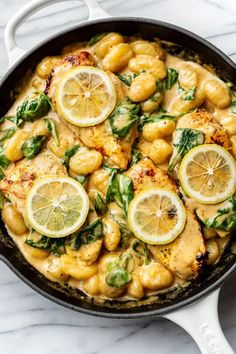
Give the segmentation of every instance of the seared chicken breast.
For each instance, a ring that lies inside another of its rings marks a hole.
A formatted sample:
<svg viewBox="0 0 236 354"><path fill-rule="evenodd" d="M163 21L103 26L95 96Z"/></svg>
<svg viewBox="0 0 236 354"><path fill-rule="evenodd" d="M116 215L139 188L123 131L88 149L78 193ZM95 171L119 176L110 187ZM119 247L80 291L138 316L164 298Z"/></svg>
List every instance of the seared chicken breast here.
<svg viewBox="0 0 236 354"><path fill-rule="evenodd" d="M187 114L183 116L178 120L176 128L189 128L198 130L202 131L205 135L205 144L214 143L222 146L227 149L231 147L230 140L226 132L221 125L214 117L212 114L203 109L199 109L198 111Z"/></svg>
<svg viewBox="0 0 236 354"><path fill-rule="evenodd" d="M198 276L201 265L201 256L205 254L206 251L202 234L199 223L193 212L187 207L187 219L185 227L181 234L172 242L166 245L148 245L149 249L157 261L168 268L180 278L185 280L189 280ZM178 191L178 187L166 172L160 168L156 167L149 158L145 158L134 165L126 173L132 180L135 193L137 194L143 190L150 187L158 187L167 189L177 193Z"/></svg>

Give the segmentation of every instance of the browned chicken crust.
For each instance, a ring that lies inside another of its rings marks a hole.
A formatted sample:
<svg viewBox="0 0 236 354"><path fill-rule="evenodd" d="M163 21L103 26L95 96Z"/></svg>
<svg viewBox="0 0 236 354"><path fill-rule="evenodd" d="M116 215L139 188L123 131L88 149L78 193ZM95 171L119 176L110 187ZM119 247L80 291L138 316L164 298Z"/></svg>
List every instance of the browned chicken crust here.
<svg viewBox="0 0 236 354"><path fill-rule="evenodd" d="M205 135L205 143L207 144L214 143L222 146L227 149L230 149L231 144L228 136L226 132L223 128L221 124L216 120L212 114L203 109L199 109L198 111L190 113L185 115L179 119L176 128L189 128L196 129L202 131Z"/></svg>

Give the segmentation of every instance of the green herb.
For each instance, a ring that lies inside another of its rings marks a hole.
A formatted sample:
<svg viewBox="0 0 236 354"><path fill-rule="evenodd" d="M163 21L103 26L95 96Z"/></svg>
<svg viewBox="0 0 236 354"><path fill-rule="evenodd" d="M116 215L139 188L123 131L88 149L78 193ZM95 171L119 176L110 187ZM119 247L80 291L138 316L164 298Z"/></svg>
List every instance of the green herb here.
<svg viewBox="0 0 236 354"><path fill-rule="evenodd" d="M110 178L107 191L106 198L106 203L113 201L115 201L118 206L123 209L126 215L127 215L130 201L133 199L133 186L132 181L129 177L122 174L118 174L116 171L113 171Z"/></svg>
<svg viewBox="0 0 236 354"><path fill-rule="evenodd" d="M46 136L41 135L37 135L24 142L21 146L21 150L25 158L26 157L28 159L33 159L41 150L46 139Z"/></svg>
<svg viewBox="0 0 236 354"><path fill-rule="evenodd" d="M103 164L102 167L105 171L107 171L110 175L115 172L118 173L120 173L124 171L124 169L119 168L111 167L105 164Z"/></svg>
<svg viewBox="0 0 236 354"><path fill-rule="evenodd" d="M63 158L62 162L68 169L69 165L69 162L72 156L73 157L79 149L80 147L80 145L76 145L71 148L65 151L64 160Z"/></svg>
<svg viewBox="0 0 236 354"><path fill-rule="evenodd" d="M232 102L231 107L231 112L234 114L236 114L236 100Z"/></svg>
<svg viewBox="0 0 236 354"><path fill-rule="evenodd" d="M191 149L196 146L200 145L204 143L204 137L205 139L204 133L198 130L185 128L180 128L175 131L173 138L173 153L169 163L168 172L172 172L176 165L180 163L185 154Z"/></svg>
<svg viewBox="0 0 236 354"><path fill-rule="evenodd" d="M52 119L48 118L45 118L44 120L46 124L47 128L52 135L53 138L57 146L61 145L60 144L59 141L57 128L55 123Z"/></svg>
<svg viewBox="0 0 236 354"><path fill-rule="evenodd" d="M101 218L99 217L91 224L83 228L79 233L75 233L72 237L70 243L71 248L77 250L79 249L82 244L88 244L93 243L99 239L103 238L103 227Z"/></svg>
<svg viewBox="0 0 236 354"><path fill-rule="evenodd" d="M6 121L7 120L12 122L15 123L15 121L16 117L12 116L3 116L5 117L1 117L0 120L0 124Z"/></svg>
<svg viewBox="0 0 236 354"><path fill-rule="evenodd" d="M94 206L97 213L102 215L107 211L107 207L106 200L104 200L100 193L99 194L98 192L96 197Z"/></svg>
<svg viewBox="0 0 236 354"><path fill-rule="evenodd" d="M0 180L2 180L5 176L5 174L2 168L0 168Z"/></svg>
<svg viewBox="0 0 236 354"><path fill-rule="evenodd" d="M128 102L124 104L119 104L114 111L109 117L109 122L114 136L115 136L119 138L124 138L131 130L139 119L138 114L140 108L141 107L137 104L128 103Z"/></svg>
<svg viewBox="0 0 236 354"><path fill-rule="evenodd" d="M141 132L145 124L152 123L167 119L170 120L174 120L174 121L179 117L185 114L183 113L181 113L177 115L174 115L163 112L156 112L158 113L148 114L143 114L140 118L138 126L138 130Z"/></svg>
<svg viewBox="0 0 236 354"><path fill-rule="evenodd" d="M171 68L168 68L166 80L165 78L164 82L164 86L166 90L170 90L177 81L178 79L178 73L175 69Z"/></svg>
<svg viewBox="0 0 236 354"><path fill-rule="evenodd" d="M195 98L195 94L197 89L197 87L186 90L184 89L180 86L179 87L179 91L181 94L181 98L184 100L189 101L194 99Z"/></svg>
<svg viewBox="0 0 236 354"><path fill-rule="evenodd" d="M163 84L161 80L157 79L156 82L157 92L159 93L163 93Z"/></svg>
<svg viewBox="0 0 236 354"><path fill-rule="evenodd" d="M97 34L90 39L88 43L89 46L93 46L94 45L98 42L104 37L108 34L110 33L108 32L105 32Z"/></svg>
<svg viewBox="0 0 236 354"><path fill-rule="evenodd" d="M14 127L11 127L7 129L8 130L3 131L3 133L0 139L0 145L6 140L10 138L14 135L16 130L15 129Z"/></svg>
<svg viewBox="0 0 236 354"><path fill-rule="evenodd" d="M143 157L140 151L136 149L132 149L132 157L130 162L129 163L128 169L129 168L133 166L133 165L140 161Z"/></svg>
<svg viewBox="0 0 236 354"><path fill-rule="evenodd" d="M0 191L0 209L3 209L5 200L4 196Z"/></svg>
<svg viewBox="0 0 236 354"><path fill-rule="evenodd" d="M222 208L218 209L216 214L214 217L206 219L207 220L201 220L208 228L212 228L222 230L229 232L233 231L236 227L236 198L232 196L227 200Z"/></svg>
<svg viewBox="0 0 236 354"><path fill-rule="evenodd" d="M24 102L17 108L16 121L16 125L19 126L24 121L30 121L30 122L34 121L34 120L44 116L52 107L52 105L49 97L48 97L42 92L34 92L24 100Z"/></svg>
<svg viewBox="0 0 236 354"><path fill-rule="evenodd" d="M25 241L26 244L32 247L49 251L49 252L53 252L54 255L59 256L65 253L66 253L65 248L65 238L49 238L49 237L32 232L30 232L26 240Z"/></svg>
<svg viewBox="0 0 236 354"><path fill-rule="evenodd" d="M134 262L133 258L130 254L126 254L124 255L119 257L113 262L109 265L108 269L108 273L106 277L106 283L110 286L116 288L122 288L132 280L132 276L131 273L133 272L134 268Z"/></svg>
<svg viewBox="0 0 236 354"><path fill-rule="evenodd" d="M143 263L146 265L147 265L149 261L148 253L147 244L138 239L136 239L132 242L131 246L132 250L141 258L143 259Z"/></svg>
<svg viewBox="0 0 236 354"><path fill-rule="evenodd" d="M76 180L80 183L80 184L84 186L88 179L88 176L78 175L74 177L72 177Z"/></svg>
<svg viewBox="0 0 236 354"><path fill-rule="evenodd" d="M128 86L130 86L132 82L133 78L133 76L131 75L121 74L119 74L117 75L120 80Z"/></svg>
<svg viewBox="0 0 236 354"><path fill-rule="evenodd" d="M10 163L10 162L5 155L1 154L3 155L0 155L0 167L4 168L4 169L8 167Z"/></svg>

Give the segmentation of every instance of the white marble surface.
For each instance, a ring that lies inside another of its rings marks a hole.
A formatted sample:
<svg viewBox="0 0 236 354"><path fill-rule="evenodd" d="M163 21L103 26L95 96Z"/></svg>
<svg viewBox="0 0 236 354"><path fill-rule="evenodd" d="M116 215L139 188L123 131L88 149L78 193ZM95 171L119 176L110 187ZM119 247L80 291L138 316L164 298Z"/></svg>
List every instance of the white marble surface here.
<svg viewBox="0 0 236 354"><path fill-rule="evenodd" d="M142 354L146 352L162 354L198 354L199 350L191 338L180 328L165 320L128 322L117 320L100 319L78 314L55 305L34 292L24 284L2 264L0 264L0 354L111 354ZM102 0L102 5L110 14L120 16L136 16L150 17L174 23L191 30L206 38L220 48L236 62L236 0ZM86 19L87 11L82 2L68 0L61 4L52 6L39 12L27 21L18 31L18 43L27 49L31 47L40 40L62 29ZM223 288L220 299L220 318L224 332L232 346L236 351L236 310L235 291L236 273ZM28 2L27 0L0 0L0 78L7 69L7 57L3 40L3 29L9 19L20 7Z"/></svg>

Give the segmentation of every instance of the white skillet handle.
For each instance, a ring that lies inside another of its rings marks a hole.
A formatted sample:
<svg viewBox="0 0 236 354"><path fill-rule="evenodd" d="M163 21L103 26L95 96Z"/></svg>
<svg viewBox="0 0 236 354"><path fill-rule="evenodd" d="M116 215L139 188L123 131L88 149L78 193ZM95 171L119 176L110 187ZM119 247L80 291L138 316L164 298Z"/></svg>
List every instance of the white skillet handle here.
<svg viewBox="0 0 236 354"><path fill-rule="evenodd" d="M26 51L22 49L17 46L15 38L16 32L18 28L25 20L36 12L43 8L56 3L67 1L68 0L33 0L28 3L17 12L9 21L5 29L4 34L5 43L9 59L9 66L13 65L22 55L26 53ZM92 20L102 18L110 17L110 15L103 10L96 0L83 0L86 4L88 8L89 12L89 16L88 20Z"/></svg>
<svg viewBox="0 0 236 354"><path fill-rule="evenodd" d="M200 349L202 354L235 354L226 339L223 333L219 322L218 313L218 301L220 289L218 289L206 297L202 300L184 308L177 311L164 316L166 318L174 322L179 325L187 331L197 343Z"/></svg>

